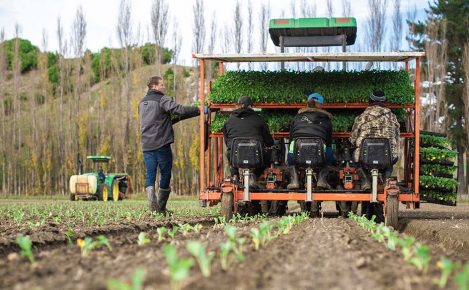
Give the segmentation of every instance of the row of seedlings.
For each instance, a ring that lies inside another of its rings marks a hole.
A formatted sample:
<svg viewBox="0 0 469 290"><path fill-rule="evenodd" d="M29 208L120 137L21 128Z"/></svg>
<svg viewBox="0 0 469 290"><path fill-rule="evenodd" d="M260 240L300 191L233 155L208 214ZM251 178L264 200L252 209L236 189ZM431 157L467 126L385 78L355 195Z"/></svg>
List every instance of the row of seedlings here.
<svg viewBox="0 0 469 290"><path fill-rule="evenodd" d="M457 201L457 189L458 183L455 174L457 168L454 164L457 156L457 152L451 149L450 143L447 137L443 134L422 131L420 135L420 192L422 200L435 203L455 206Z"/></svg>

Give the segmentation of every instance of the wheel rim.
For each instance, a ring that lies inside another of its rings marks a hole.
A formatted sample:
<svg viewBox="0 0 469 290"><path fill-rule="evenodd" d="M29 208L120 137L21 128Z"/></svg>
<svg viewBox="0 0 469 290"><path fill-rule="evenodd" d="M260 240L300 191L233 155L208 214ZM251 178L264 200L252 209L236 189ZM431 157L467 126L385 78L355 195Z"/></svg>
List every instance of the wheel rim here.
<svg viewBox="0 0 469 290"><path fill-rule="evenodd" d="M118 182L114 182L113 184L112 193L113 197L113 201L118 201L119 197L119 191Z"/></svg>
<svg viewBox="0 0 469 290"><path fill-rule="evenodd" d="M107 186L104 186L102 194L102 198L104 202L105 200L105 203L108 199L108 191Z"/></svg>

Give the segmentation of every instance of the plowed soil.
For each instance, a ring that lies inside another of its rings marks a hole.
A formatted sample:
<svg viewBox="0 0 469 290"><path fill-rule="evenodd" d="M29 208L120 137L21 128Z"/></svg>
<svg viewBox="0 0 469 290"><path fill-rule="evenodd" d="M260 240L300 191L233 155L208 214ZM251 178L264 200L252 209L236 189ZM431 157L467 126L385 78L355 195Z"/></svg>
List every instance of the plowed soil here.
<svg viewBox="0 0 469 290"><path fill-rule="evenodd" d="M405 263L399 253L388 250L353 222L347 219L338 218L333 203L323 203L324 218L310 219L293 228L289 234L278 238L256 252L248 239L245 250L246 261L242 263L235 262L229 271L223 271L219 265L219 256L215 257L210 278L203 277L196 265L192 270L191 274L181 285L183 289L437 289L433 281L438 274L432 266L427 274L420 273L416 268ZM173 218L137 224L115 225L106 228L82 230L78 237L105 234L113 248L112 252L104 248L93 251L83 258L77 245L67 246L67 239L61 234L42 233L34 233L36 266L31 266L26 259L18 255L14 240L14 231L1 236L0 251L0 289L106 289L107 282L112 278L129 281L136 268L142 267L145 271L145 289L170 289L167 265L161 247L170 241L158 242L156 238L156 228L186 222L193 224L200 223L204 225L201 233L179 234L170 242L177 247L179 256L189 256L184 247L187 240L199 240L212 251L216 251L221 243L226 240L222 227L213 225L213 218ZM432 248L432 256L445 255L458 260L469 261L469 206L448 207L428 204L423 204L420 210L406 210L401 204L400 221L400 232L412 235ZM146 246L137 246L137 235L143 231L152 239ZM236 225L242 236L249 237L250 229L256 222ZM451 283L447 289L457 289ZM294 211L298 208L293 206L289 209ZM51 241L43 237L50 236Z"/></svg>

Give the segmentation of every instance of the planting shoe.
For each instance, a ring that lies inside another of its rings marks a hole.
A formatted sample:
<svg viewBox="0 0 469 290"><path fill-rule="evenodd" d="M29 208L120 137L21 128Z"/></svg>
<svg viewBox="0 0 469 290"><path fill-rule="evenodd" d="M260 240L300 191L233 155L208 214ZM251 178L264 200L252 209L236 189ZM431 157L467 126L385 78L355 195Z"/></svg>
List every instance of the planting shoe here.
<svg viewBox="0 0 469 290"><path fill-rule="evenodd" d="M323 168L320 172L319 175L319 179L317 185L318 188L323 189L331 189L331 187L328 183L327 180L328 172L329 172L327 168Z"/></svg>
<svg viewBox="0 0 469 290"><path fill-rule="evenodd" d="M287 186L287 189L298 189L299 187L299 179L298 172L295 166L291 166L287 169L289 169L290 177L290 182Z"/></svg>
<svg viewBox="0 0 469 290"><path fill-rule="evenodd" d="M361 183L361 190L362 190L366 191L371 189L371 184L369 176L368 176L362 168L359 168L358 171L359 177L360 175Z"/></svg>
<svg viewBox="0 0 469 290"><path fill-rule="evenodd" d="M152 186L148 186L150 187L146 187L146 188L148 203L149 210L153 212L156 211L157 211L158 207L157 197L155 194L155 188Z"/></svg>
<svg viewBox="0 0 469 290"><path fill-rule="evenodd" d="M168 201L171 190L170 188L166 189L159 188L158 195L158 202L157 211L160 213L165 213L169 211L166 208L167 201Z"/></svg>

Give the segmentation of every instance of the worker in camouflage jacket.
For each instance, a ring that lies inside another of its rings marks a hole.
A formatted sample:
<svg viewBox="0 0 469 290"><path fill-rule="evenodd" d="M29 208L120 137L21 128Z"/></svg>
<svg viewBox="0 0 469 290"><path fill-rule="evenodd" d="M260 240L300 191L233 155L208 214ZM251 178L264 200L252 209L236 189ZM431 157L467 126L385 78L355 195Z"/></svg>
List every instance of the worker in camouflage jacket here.
<svg viewBox="0 0 469 290"><path fill-rule="evenodd" d="M363 139L368 138L385 138L389 139L392 153L392 164L396 164L398 157L398 147L400 127L396 117L389 108L384 107L386 101L386 97L382 91L375 90L369 100L369 107L359 116L355 119L350 138L351 144L356 148L354 154L354 161L357 162L359 161L361 146ZM368 177L361 169L362 183L361 187L364 191L372 188ZM385 179L389 178L392 172L392 168L388 168L385 173Z"/></svg>

